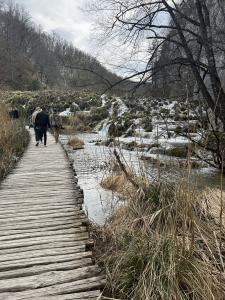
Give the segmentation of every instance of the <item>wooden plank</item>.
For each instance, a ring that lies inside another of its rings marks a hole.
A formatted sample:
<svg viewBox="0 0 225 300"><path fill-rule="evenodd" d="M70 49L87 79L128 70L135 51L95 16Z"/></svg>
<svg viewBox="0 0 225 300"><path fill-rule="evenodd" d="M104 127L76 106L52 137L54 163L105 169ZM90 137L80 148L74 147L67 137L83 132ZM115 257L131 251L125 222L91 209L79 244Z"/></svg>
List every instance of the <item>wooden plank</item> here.
<svg viewBox="0 0 225 300"><path fill-rule="evenodd" d="M86 248L85 245L77 245L79 246L71 247L56 248L48 249L40 249L27 252L28 251L16 253L15 252L10 254L0 255L0 262L9 261L14 260L40 257L45 256L55 256L57 260L57 255L61 255L85 252Z"/></svg>
<svg viewBox="0 0 225 300"><path fill-rule="evenodd" d="M72 240L61 241L47 242L40 244L41 243L34 245L29 245L25 244L19 247L10 248L2 249L0 251L0 255L3 255L13 253L17 253L29 251L40 250L52 249L63 248L74 247L84 245L84 246L93 244L93 241L90 239L83 239L85 240L80 240L70 241Z"/></svg>
<svg viewBox="0 0 225 300"><path fill-rule="evenodd" d="M65 214L69 213L69 215L72 213L81 211L79 207L74 207L76 206L72 207L61 207L60 210L56 208L55 210L53 207L46 208L45 210L41 209L37 210L38 209L34 210L32 208L28 210L23 210L21 209L17 210L13 213L14 212L9 212L5 209L2 210L2 216L0 213L0 220L3 220L8 218L23 217L28 215L29 213L29 216L54 216L59 213L61 214Z"/></svg>
<svg viewBox="0 0 225 300"><path fill-rule="evenodd" d="M73 260L73 259L62 262L57 262L51 263L44 265L36 265L31 267L27 267L18 269L12 269L8 271L1 271L0 274L0 279L3 280L11 278L16 278L30 276L40 274L42 274L46 272L55 271L60 270L58 271L74 270L77 268L93 265L93 262L91 258L84 258L77 260ZM1 293L0 295L0 300L1 298Z"/></svg>
<svg viewBox="0 0 225 300"><path fill-rule="evenodd" d="M75 293L63 295L57 296L58 295L43 297L22 298L24 299L35 300L79 300L97 300L100 294L101 294L99 290L94 290L96 291L91 291L79 293Z"/></svg>
<svg viewBox="0 0 225 300"><path fill-rule="evenodd" d="M20 205L18 208L18 203L14 205L10 204L10 205L1 206L0 204L0 211L4 211L4 213L11 214L25 213L24 212L28 213L37 212L44 212L47 210L52 212L53 211L65 210L69 209L74 210L72 211L79 209L80 211L79 207L74 205L76 203L69 203L67 204L62 202L61 204L57 204L50 206L49 204L45 204L33 205L32 204L26 205Z"/></svg>
<svg viewBox="0 0 225 300"><path fill-rule="evenodd" d="M69 223L62 222L62 224L60 225L51 224L51 226L47 226L46 224L39 223L38 222L39 226L37 226L37 223L33 223L33 225L30 225L25 223L26 227L27 228L21 228L21 226L17 226L15 229L15 226L7 227L0 227L0 237L18 234L22 233L43 232L51 230L52 231L57 231L65 229L69 229L82 227L83 224L84 226L84 222L79 220L74 220L76 221L72 221Z"/></svg>
<svg viewBox="0 0 225 300"><path fill-rule="evenodd" d="M63 226L67 227L72 226L76 227L84 224L88 222L88 220L86 217L82 218L74 218L68 217L70 218L66 218L57 220L49 220L45 222L41 221L37 221L23 222L19 222L14 225L14 227L12 223L6 224L5 223L0 225L0 235L8 235L7 231L12 231L16 232L26 230L31 231L34 229L38 229L42 231L43 231L47 228L63 228Z"/></svg>
<svg viewBox="0 0 225 300"><path fill-rule="evenodd" d="M6 271L8 270L21 268L33 266L38 265L45 265L51 263L59 262L63 262L71 260L79 260L83 258L88 258L92 256L92 252L81 252L79 253L67 254L63 255L59 255L55 257L53 256L35 257L31 259L21 259L10 261L5 261L1 262L0 267L0 271Z"/></svg>
<svg viewBox="0 0 225 300"><path fill-rule="evenodd" d="M5 249L12 248L16 248L23 247L25 243L28 246L39 245L48 243L52 242L53 243L56 241L64 241L62 242L77 240L86 240L89 238L89 234L86 232L82 232L84 233L70 234L58 235L43 237L36 237L26 238L18 240L12 241L4 241L4 243L1 243L0 246L0 250Z"/></svg>
<svg viewBox="0 0 225 300"><path fill-rule="evenodd" d="M74 217L76 216L78 218L84 216L85 216L84 211L80 210L71 212L63 213L65 212L51 213L42 215L20 216L12 216L1 220L2 224L4 223L2 222L11 222L35 220L45 220L54 219L58 219L66 217Z"/></svg>
<svg viewBox="0 0 225 300"><path fill-rule="evenodd" d="M9 292L7 291L15 292L27 290L33 290L65 283L84 279L97 274L101 272L97 266L89 266L73 270L61 271L53 271L44 273L39 275L27 276L24 281L24 277L20 278L13 279L0 280L0 293Z"/></svg>
<svg viewBox="0 0 225 300"><path fill-rule="evenodd" d="M105 280L104 276L101 276L97 277L93 277L72 282L60 284L49 287L42 288L34 290L31 290L13 293L2 293L1 295L2 299L7 300L12 300L12 294L14 298L14 299L19 300L25 299L31 297L36 297L36 298L45 296L55 296L69 294L91 290L102 288L105 284Z"/></svg>
<svg viewBox="0 0 225 300"><path fill-rule="evenodd" d="M16 224L15 224L14 228L19 228L17 227L21 226L21 228L28 227L32 228L33 224L36 227L35 225L40 223L48 225L55 225L64 224L70 223L74 221L83 221L87 220L87 218L85 214L83 215L66 216L65 218L49 218L37 220L17 220ZM0 223L0 227L3 228L9 227L12 228L12 221L10 220L5 221ZM30 225L28 226L25 225Z"/></svg>
<svg viewBox="0 0 225 300"><path fill-rule="evenodd" d="M74 236L78 235L82 233L87 233L87 231L86 227L81 227L83 226L79 227L76 227L68 228L61 230L47 230L46 228L46 231L34 231L26 233L19 233L11 235L6 235L0 236L0 242L11 241L11 240L15 241L19 240L18 241L22 239L33 238L40 237L38 238L52 236L54 235L55 237L59 235L64 235L73 234Z"/></svg>

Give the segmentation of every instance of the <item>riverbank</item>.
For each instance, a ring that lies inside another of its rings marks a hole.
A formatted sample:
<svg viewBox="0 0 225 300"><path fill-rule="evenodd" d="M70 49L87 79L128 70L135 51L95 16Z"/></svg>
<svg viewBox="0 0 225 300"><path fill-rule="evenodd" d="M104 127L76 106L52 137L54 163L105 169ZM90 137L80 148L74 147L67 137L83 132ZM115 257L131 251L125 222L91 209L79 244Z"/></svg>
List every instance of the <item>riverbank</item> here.
<svg viewBox="0 0 225 300"><path fill-rule="evenodd" d="M122 150L121 160L128 170L127 175L121 167L111 165L113 148L97 145L95 140L103 138L98 134L79 133L78 136L85 142L84 149L69 151L69 156L73 158L74 164L77 174L78 181L84 191L84 203L93 222L91 228L92 235L94 242L94 250L96 262L103 268L107 275L107 283L103 299L136 299L140 300L153 299L204 300L223 299L224 276L223 272L224 264L224 214L221 209L225 212L224 201L221 207L221 192L217 189L209 190L204 183L204 188L200 189L197 183L193 184L193 177L196 182L196 170L184 170L175 180L171 180L172 173L166 177L162 168L154 170L148 165L144 168L143 161L139 161L135 151ZM61 140L66 144L69 138L61 136ZM149 177L150 171L156 175ZM157 178L157 172L162 172Z"/></svg>
<svg viewBox="0 0 225 300"><path fill-rule="evenodd" d="M159 181L150 181L145 176L141 177L131 173L127 174L120 170L120 176L123 176L123 180L108 180L108 187L119 192L124 201L123 203L106 222L104 226L92 226L96 260L105 271L107 275L107 283L104 293L106 299L165 300L169 299L184 300L203 300L224 299L225 291L224 260L225 227L224 229L225 209L224 195L219 192L209 191L200 192L192 187L186 177L175 185Z"/></svg>
<svg viewBox="0 0 225 300"><path fill-rule="evenodd" d="M19 119L13 120L9 117L6 106L4 104L0 104L0 120L1 124L0 131L0 181L10 172L22 155L26 148L29 142L29 134L25 127L25 123Z"/></svg>

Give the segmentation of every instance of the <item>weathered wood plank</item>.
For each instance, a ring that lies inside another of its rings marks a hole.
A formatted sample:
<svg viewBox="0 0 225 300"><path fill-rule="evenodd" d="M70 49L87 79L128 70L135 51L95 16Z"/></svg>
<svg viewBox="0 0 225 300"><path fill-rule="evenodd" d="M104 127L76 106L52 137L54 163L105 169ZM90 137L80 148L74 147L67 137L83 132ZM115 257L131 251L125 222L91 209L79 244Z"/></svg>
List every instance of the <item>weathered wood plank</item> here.
<svg viewBox="0 0 225 300"><path fill-rule="evenodd" d="M9 225L5 223L0 225L0 235L8 235L7 230L10 231L12 230L16 232L21 231L40 229L42 231L46 229L47 228L52 228L56 227L63 228L63 226L67 227L72 226L76 227L84 224L88 222L88 220L85 216L85 218L74 218L70 217L68 218L56 220L49 220L45 222L38 221L20 222L13 226L10 222Z"/></svg>
<svg viewBox="0 0 225 300"><path fill-rule="evenodd" d="M21 228L21 226L13 227L14 226L8 227L0 227L0 237L12 235L16 234L38 232L43 232L51 230L52 231L57 231L65 229L69 229L83 227L81 226L85 224L85 222L78 220L74 220L76 221L71 221L70 223L62 222L62 224L60 225L50 224L50 225L39 223L37 224L33 223L33 226L31 223L30 225L25 223L26 227L25 228Z"/></svg>
<svg viewBox="0 0 225 300"><path fill-rule="evenodd" d="M5 223L10 222L24 221L44 220L57 219L57 220L61 218L61 219L65 217L74 217L78 218L81 217L85 217L85 213L83 211L79 210L77 211L68 212L66 213L62 212L52 213L41 215L37 215L19 216L12 216L1 220L2 224L5 222Z"/></svg>
<svg viewBox="0 0 225 300"><path fill-rule="evenodd" d="M23 247L25 244L29 246L35 245L39 245L48 243L52 242L53 243L56 241L64 241L62 242L77 240L88 240L89 236L90 235L86 232L82 233L72 234L68 234L53 236L41 237L36 237L26 238L18 240L12 241L4 241L4 243L1 243L0 246L0 251L1 249L16 248Z"/></svg>
<svg viewBox="0 0 225 300"><path fill-rule="evenodd" d="M8 270L21 268L33 266L38 265L43 265L51 263L60 262L64 262L70 260L79 260L83 258L88 258L92 256L92 252L88 251L90 252L84 252L69 254L54 256L35 257L31 259L21 259L10 261L5 261L1 262L0 267L0 271L6 271Z"/></svg>
<svg viewBox="0 0 225 300"><path fill-rule="evenodd" d="M75 293L57 296L57 295L45 297L34 297L28 299L30 300L79 300L77 299L84 300L97 300L100 294L101 294L99 290L95 291L92 291L79 293ZM23 299L27 299L29 298L25 298Z"/></svg>
<svg viewBox="0 0 225 300"><path fill-rule="evenodd" d="M0 294L3 298L1 299L8 300L12 300L11 296L13 296L15 300L20 300L25 299L31 297L37 297L35 298L46 296L52 296L56 295L56 296L75 293L102 288L105 284L105 280L104 276L99 276L97 277L93 277L72 282L60 284L49 287L42 288L34 290L30 290L26 291L11 293L4 293Z"/></svg>
<svg viewBox="0 0 225 300"><path fill-rule="evenodd" d="M6 292L10 291L15 292L27 290L36 289L47 287L70 282L74 282L80 280L93 276L99 273L100 275L100 269L96 266L89 266L74 270L60 271L52 271L37 275L29 276L25 278L8 279L4 280L0 280L0 293Z"/></svg>
<svg viewBox="0 0 225 300"><path fill-rule="evenodd" d="M63 235L74 234L74 236L79 235L83 233L87 233L87 231L86 227L81 227L83 226L79 227L69 228L62 230L57 230L53 231L53 230L39 231L34 231L26 233L21 233L10 235L6 235L0 236L0 242L11 241L11 240L18 241L16 240L20 241L22 239L42 237L53 236L53 235L56 236L60 235L61 236Z"/></svg>
<svg viewBox="0 0 225 300"><path fill-rule="evenodd" d="M79 245L75 247L70 247L58 248L35 250L27 252L28 251L23 252L7 254L3 255L1 253L0 258L0 262L15 260L23 259L40 257L45 256L55 256L57 260L57 255L61 255L77 253L85 252L86 248L85 245Z"/></svg>
<svg viewBox="0 0 225 300"><path fill-rule="evenodd" d="M44 265L36 265L31 267L27 267L18 269L13 269L8 271L4 271L0 272L0 279L2 280L12 278L16 278L30 276L40 274L51 271L55 271L59 270L60 271L73 270L82 267L93 265L93 262L91 258L82 258L84 259L74 260L73 259L63 262L59 262L51 263Z"/></svg>
<svg viewBox="0 0 225 300"><path fill-rule="evenodd" d="M19 247L10 248L2 249L0 251L0 255L8 254L13 253L18 253L28 251L39 250L44 249L42 250L49 249L55 249L60 248L75 247L81 245L85 245L85 246L89 245L93 245L93 241L90 239L85 239L83 240L77 240L73 241L69 240L63 241L57 241L51 242L46 241L45 243L33 245L29 245L25 244Z"/></svg>
<svg viewBox="0 0 225 300"><path fill-rule="evenodd" d="M17 210L13 213L3 209L2 212L3 214L1 215L0 213L0 220L3 220L8 218L23 217L28 215L29 213L29 216L54 216L60 214L65 214L69 213L69 215L74 213L78 211L79 212L81 211L79 207L62 207L60 210L49 207L44 210L43 209L37 210L33 210L32 208L28 210L21 210L23 209Z"/></svg>

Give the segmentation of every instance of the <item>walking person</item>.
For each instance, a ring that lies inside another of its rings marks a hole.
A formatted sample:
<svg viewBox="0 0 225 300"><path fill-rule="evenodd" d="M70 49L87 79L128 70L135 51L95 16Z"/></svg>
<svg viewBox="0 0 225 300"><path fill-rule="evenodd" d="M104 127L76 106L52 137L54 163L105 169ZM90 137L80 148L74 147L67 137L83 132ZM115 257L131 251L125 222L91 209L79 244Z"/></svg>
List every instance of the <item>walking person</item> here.
<svg viewBox="0 0 225 300"><path fill-rule="evenodd" d="M62 119L60 115L58 114L56 109L53 109L53 110L50 116L50 124L53 131L54 139L55 137L55 142L58 143L59 136L60 130L62 127Z"/></svg>
<svg viewBox="0 0 225 300"><path fill-rule="evenodd" d="M44 107L41 112L40 112L36 115L35 122L35 127L40 129L40 139L36 142L36 146L40 145L39 144L39 140L42 140L43 136L44 138L44 146L46 146L47 142L47 132L48 128L51 128L50 123L49 116L45 108L46 107Z"/></svg>
<svg viewBox="0 0 225 300"><path fill-rule="evenodd" d="M31 118L31 122L33 126L35 134L36 146L38 146L39 142L39 141L43 140L41 138L41 130L40 126L37 126L35 122L36 120L37 114L41 112L43 110L39 107L37 107L33 113Z"/></svg>

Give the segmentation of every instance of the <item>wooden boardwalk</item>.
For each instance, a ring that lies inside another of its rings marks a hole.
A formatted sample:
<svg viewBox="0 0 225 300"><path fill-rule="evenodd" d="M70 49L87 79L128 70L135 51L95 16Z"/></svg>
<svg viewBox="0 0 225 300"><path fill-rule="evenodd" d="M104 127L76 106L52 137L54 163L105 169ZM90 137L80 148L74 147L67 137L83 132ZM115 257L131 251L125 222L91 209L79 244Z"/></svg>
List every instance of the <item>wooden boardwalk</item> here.
<svg viewBox="0 0 225 300"><path fill-rule="evenodd" d="M88 250L90 243L87 227L87 218L82 209L83 195L76 183L63 149L59 144L55 144L52 136L48 134L48 143L46 148L42 145L35 147L33 139L33 131L31 131L32 140L24 156L14 171L2 184L0 190L0 300L16 300L23 299L36 300L97 299L101 295L99 290L104 284L104 278L100 273L98 266L92 264L92 252Z"/></svg>

